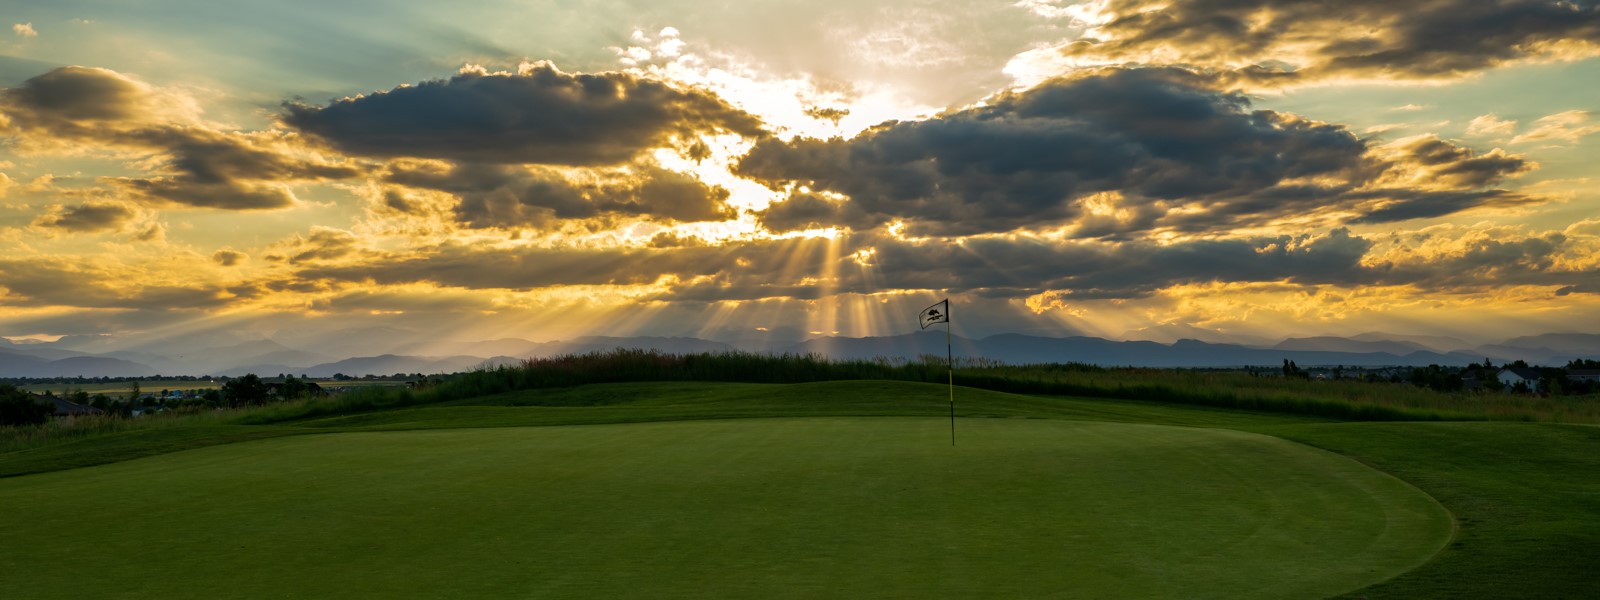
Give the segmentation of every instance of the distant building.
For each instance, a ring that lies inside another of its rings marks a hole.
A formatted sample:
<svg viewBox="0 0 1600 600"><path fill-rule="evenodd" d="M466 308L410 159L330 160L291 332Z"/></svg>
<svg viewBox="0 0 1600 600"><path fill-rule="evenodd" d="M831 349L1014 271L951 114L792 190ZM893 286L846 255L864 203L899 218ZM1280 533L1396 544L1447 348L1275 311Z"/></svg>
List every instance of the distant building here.
<svg viewBox="0 0 1600 600"><path fill-rule="evenodd" d="M1582 382L1595 382L1600 383L1600 369L1572 369L1567 371L1568 380L1575 383Z"/></svg>
<svg viewBox="0 0 1600 600"><path fill-rule="evenodd" d="M104 413L100 409L71 402L63 398L51 396L49 397L43 397L35 396L36 400L50 401L54 407L53 415L59 417L99 414Z"/></svg>
<svg viewBox="0 0 1600 600"><path fill-rule="evenodd" d="M1511 390L1519 383L1523 384L1530 391L1539 391L1539 385L1540 373L1537 369L1524 367L1507 367L1496 373L1496 378L1504 385L1506 390Z"/></svg>

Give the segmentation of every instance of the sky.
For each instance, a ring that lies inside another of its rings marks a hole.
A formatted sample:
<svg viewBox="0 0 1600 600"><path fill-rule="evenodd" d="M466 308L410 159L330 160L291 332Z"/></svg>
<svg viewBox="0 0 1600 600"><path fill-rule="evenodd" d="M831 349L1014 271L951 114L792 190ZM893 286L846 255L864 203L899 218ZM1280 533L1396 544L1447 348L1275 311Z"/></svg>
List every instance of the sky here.
<svg viewBox="0 0 1600 600"><path fill-rule="evenodd" d="M398 330L438 340L656 335L726 340L906 334L917 329L917 311L948 296L956 333L1250 340L1371 332L1450 336L1476 344L1549 331L1600 333L1600 171L1600 3L1593 0L1345 0L1091 0L807 2L681 0L242 2L227 0L55 0L8 3L0 18L0 336L21 341L96 334L129 340L214 335L269 337L299 331Z"/></svg>

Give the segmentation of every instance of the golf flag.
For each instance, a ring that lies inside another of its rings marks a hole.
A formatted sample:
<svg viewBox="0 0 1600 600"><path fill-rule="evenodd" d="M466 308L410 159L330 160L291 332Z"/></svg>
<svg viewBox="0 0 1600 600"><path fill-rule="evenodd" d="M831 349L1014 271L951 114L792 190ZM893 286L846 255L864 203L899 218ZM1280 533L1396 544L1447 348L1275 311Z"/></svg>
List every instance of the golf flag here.
<svg viewBox="0 0 1600 600"><path fill-rule="evenodd" d="M947 345L947 363L949 382L950 413L951 427L951 438L952 446L955 446L955 424L954 401L953 372L953 353L951 345L949 303L948 298L921 311L919 318L921 328L925 330L930 325L940 323L946 323Z"/></svg>
<svg viewBox="0 0 1600 600"><path fill-rule="evenodd" d="M949 322L949 315L948 298L923 310L920 315L920 320L921 328L925 329L932 324Z"/></svg>

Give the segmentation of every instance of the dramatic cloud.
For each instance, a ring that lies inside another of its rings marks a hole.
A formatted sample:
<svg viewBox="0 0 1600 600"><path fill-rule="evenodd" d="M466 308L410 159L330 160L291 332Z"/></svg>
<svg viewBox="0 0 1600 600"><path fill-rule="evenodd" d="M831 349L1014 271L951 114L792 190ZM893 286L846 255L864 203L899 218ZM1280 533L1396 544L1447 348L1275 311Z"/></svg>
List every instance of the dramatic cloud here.
<svg viewBox="0 0 1600 600"><path fill-rule="evenodd" d="M1396 167L1389 170L1380 181L1385 185L1428 190L1457 190L1474 189L1496 184L1506 178L1522 174L1536 167L1523 158L1511 155L1498 148L1482 154L1430 135L1423 135L1399 140L1375 149L1374 154L1382 157Z"/></svg>
<svg viewBox="0 0 1600 600"><path fill-rule="evenodd" d="M307 236L296 236L277 245L274 253L266 255L268 260L287 262L294 265L325 262L349 256L357 250L360 240L353 232L320 226L313 226Z"/></svg>
<svg viewBox="0 0 1600 600"><path fill-rule="evenodd" d="M849 202L847 198L835 198L813 193L796 193L756 214L762 226L772 231L793 231L841 226L857 229L869 229L879 222L863 212L856 204Z"/></svg>
<svg viewBox="0 0 1600 600"><path fill-rule="evenodd" d="M1399 216L1410 202L1460 211L1509 194L1473 191L1531 168L1527 162L1498 150L1481 155L1434 138L1411 140L1394 147L1375 149L1343 127L1271 111L1251 110L1244 96L1216 91L1211 80L1187 71L1168 69L1107 69L992 98L985 105L921 121L888 123L849 140L761 140L737 167L739 172L776 188L803 190L761 213L763 224L781 230L833 225L862 229L901 219L916 234L961 235L1075 224L1079 237L1120 237L1159 230L1192 232L1269 224L1283 219L1372 217L1375 210ZM806 194L804 190L835 192L848 200Z"/></svg>
<svg viewBox="0 0 1600 600"><path fill-rule="evenodd" d="M241 264L249 258L248 254L227 248L223 248L213 253L211 257L213 261L222 266L227 267L235 266Z"/></svg>
<svg viewBox="0 0 1600 600"><path fill-rule="evenodd" d="M161 311L212 309L222 307L232 301L233 296L222 289L204 284L180 285L139 281L144 272L118 263L65 259L4 260L0 261L0 306L29 307L48 307L57 306Z"/></svg>
<svg viewBox="0 0 1600 600"><path fill-rule="evenodd" d="M1343 78L1424 79L1454 77L1516 61L1582 58L1600 53L1600 8L1591 0L1442 0L1427 2L1396 2L1385 0L1348 0L1333 4L1291 0L1097 0L1078 12L1091 26L1082 38L1058 49L1070 65L1136 64L1179 64L1238 71L1241 79L1268 84Z"/></svg>
<svg viewBox="0 0 1600 600"><path fill-rule="evenodd" d="M468 71L446 80L436 80L318 106L288 104L283 123L318 136L344 152L361 156L434 158L476 163L584 166L614 165L627 162L644 150L684 142L703 133L730 132L752 137L762 135L761 122L707 92L685 89L624 73L569 74L543 62L523 65L517 74Z"/></svg>
<svg viewBox="0 0 1600 600"><path fill-rule="evenodd" d="M135 135L164 126L192 126L198 124L198 109L184 98L170 94L111 70L86 67L70 66L55 69L27 80L17 87L0 90L0 114L5 114L4 133L28 136L22 141L42 144L52 141L44 136L52 136L74 141L106 139L121 143L123 135Z"/></svg>
<svg viewBox="0 0 1600 600"><path fill-rule="evenodd" d="M303 281L327 281L329 286L430 284L445 288L508 290L559 288L565 286L647 286L653 298L676 302L742 301L769 298L815 299L834 294L874 294L889 290L934 290L1016 300L1047 293L1059 301L1144 298L1178 286L1267 283L1350 288L1374 285L1410 286L1422 293L1459 293L1512 285L1557 287L1580 286L1600 273L1595 264L1581 262L1600 242L1592 237L1579 244L1559 233L1524 236L1474 233L1377 248L1375 241L1338 229L1323 235L1269 236L1170 243L1138 242L1111 243L1016 236L914 241L873 234L855 234L836 240L819 238L738 242L725 245L566 249L546 248L490 248L450 244L422 254L387 256L368 263L302 269L296 273Z"/></svg>
<svg viewBox="0 0 1600 600"><path fill-rule="evenodd" d="M84 145L151 156L143 162L151 166L152 176L108 178L109 183L147 202L233 209L271 209L292 205L294 196L284 182L341 179L360 175L359 169L304 151L293 135L279 132L242 133L222 131L200 120L198 109L189 101L110 70L81 67L62 67L28 80L18 87L0 90L0 133L15 137L24 149L42 152L81 152Z"/></svg>
<svg viewBox="0 0 1600 600"><path fill-rule="evenodd" d="M32 222L34 226L61 230L76 233L96 232L120 229L138 215L137 211L121 203L87 203L73 207L59 206Z"/></svg>
<svg viewBox="0 0 1600 600"><path fill-rule="evenodd" d="M489 227L555 229L561 221L613 216L628 217L650 217L658 220L683 222L725 220L736 215L726 202L729 191L705 184L691 176L647 165L606 171L563 172L552 168L503 165L461 164L449 166L425 165L398 165L386 178L391 183L449 193L459 200L453 210L453 218L471 228ZM389 208L409 213L414 206L402 197L392 195L386 199Z"/></svg>

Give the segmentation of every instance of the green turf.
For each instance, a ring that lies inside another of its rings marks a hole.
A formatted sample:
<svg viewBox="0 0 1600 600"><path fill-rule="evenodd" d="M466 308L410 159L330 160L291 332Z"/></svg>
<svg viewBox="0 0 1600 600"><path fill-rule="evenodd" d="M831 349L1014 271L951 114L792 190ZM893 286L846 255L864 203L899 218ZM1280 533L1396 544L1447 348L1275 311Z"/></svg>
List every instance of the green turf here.
<svg viewBox="0 0 1600 600"><path fill-rule="evenodd" d="M294 422L300 426L368 430L555 425L784 416L934 416L947 414L950 408L945 386L893 381L839 381L784 385L724 383L643 383L601 384L551 390L531 390L474 398L438 405ZM958 387L954 412L960 417L993 418L1067 419L1232 428L1304 423L1330 422L1323 418L1172 405L1138 401L1073 398L1045 398ZM534 406L543 410L522 410Z"/></svg>
<svg viewBox="0 0 1600 600"><path fill-rule="evenodd" d="M1452 543L1421 567L1349 594L1351 598L1507 597L1528 598L1587 598L1600 582L1588 563L1600 543L1600 428L1519 423L1335 423L1322 419L1132 401L1029 397L957 388L957 406L962 434L1008 424L1038 425L1044 419L1164 424L1258 432L1333 451L1397 476L1433 496L1457 517L1459 530ZM435 406L263 425L229 424L233 417L210 418L191 424L177 423L47 443L23 451L0 451L0 479L0 489L17 490L19 483L145 464L141 461L88 469L80 467L265 437L336 432L532 426L713 419L709 424L734 426L761 421L731 421L739 417L943 416L948 409L943 386L896 382L831 382L796 385L681 383L597 385L489 396ZM79 513L112 512L135 522L161 501L142 495L113 507L74 498L63 501L62 509L83 508L63 520L77 519ZM12 564L37 564L34 549L52 550L58 544L49 541L13 552L19 562L0 560L0 598L17 597L5 579ZM500 432L581 430L589 427L541 427ZM171 569L169 563L132 560L150 570ZM287 508L275 516L288 521L306 518ZM0 549L8 546L11 530L0 524ZM251 597L276 595L259 590L225 595ZM238 447L266 447L295 440L275 440ZM8 513L12 505L9 497L0 499L0 516ZM1206 597L1209 591L1198 588L1177 595ZM995 481L991 491L1016 487L1008 481ZM138 492L144 484L136 482L115 494ZM583 595L580 590L562 589L553 596ZM64 474L18 476L67 469ZM418 431L399 435L455 434ZM900 419L866 419L874 424Z"/></svg>
<svg viewBox="0 0 1600 600"><path fill-rule="evenodd" d="M1302 598L1345 592L1408 570L1431 556L1451 535L1448 514L1416 489L1346 458L1270 437L1225 430L1045 420L965 419L963 445L951 448L941 418L824 418L331 434L233 444L90 468L0 480L2 590L26 591L26 597L751 597L1129 597Z"/></svg>
<svg viewBox="0 0 1600 600"><path fill-rule="evenodd" d="M1441 501L1460 520L1460 532L1455 541L1430 564L1352 597L1387 598L1593 598L1600 586L1594 563L1600 539L1600 427L1595 426L1509 423L1362 423L1296 426L1268 429L1279 436L1346 454L1409 481Z"/></svg>

